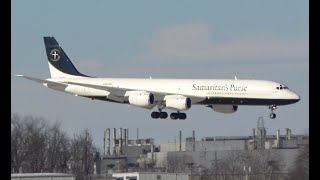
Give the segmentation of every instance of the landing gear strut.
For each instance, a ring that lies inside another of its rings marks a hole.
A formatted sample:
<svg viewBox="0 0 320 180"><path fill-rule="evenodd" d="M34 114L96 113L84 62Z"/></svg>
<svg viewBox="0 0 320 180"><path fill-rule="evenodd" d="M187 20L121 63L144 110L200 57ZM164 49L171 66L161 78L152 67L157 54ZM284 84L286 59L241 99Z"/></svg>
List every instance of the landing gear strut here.
<svg viewBox="0 0 320 180"><path fill-rule="evenodd" d="M270 105L269 108L271 110L270 117L271 119L275 119L276 117L276 115L273 111L278 108L277 107L274 103L273 105Z"/></svg>

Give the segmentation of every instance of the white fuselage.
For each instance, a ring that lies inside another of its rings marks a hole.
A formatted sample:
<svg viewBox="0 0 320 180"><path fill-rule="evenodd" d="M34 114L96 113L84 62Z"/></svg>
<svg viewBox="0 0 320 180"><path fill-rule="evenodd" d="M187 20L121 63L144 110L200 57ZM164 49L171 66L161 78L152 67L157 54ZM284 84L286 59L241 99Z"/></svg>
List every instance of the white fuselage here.
<svg viewBox="0 0 320 180"><path fill-rule="evenodd" d="M84 77L80 78L61 78L49 79L47 80L58 82L70 82L96 86L99 86L101 89L78 85L68 84L65 89L55 89L80 96L91 97L108 97L112 100L122 102L126 101L126 97L130 91L138 91L155 92L156 96L156 99L163 99L164 96L169 95L183 95L192 99L192 104L223 104L246 105L269 105L273 104L282 105L290 104L298 101L301 98L295 93L288 89L277 89L280 85L280 83L263 80L241 80L219 79L146 79L124 78L91 78ZM106 89L110 89L107 92Z"/></svg>

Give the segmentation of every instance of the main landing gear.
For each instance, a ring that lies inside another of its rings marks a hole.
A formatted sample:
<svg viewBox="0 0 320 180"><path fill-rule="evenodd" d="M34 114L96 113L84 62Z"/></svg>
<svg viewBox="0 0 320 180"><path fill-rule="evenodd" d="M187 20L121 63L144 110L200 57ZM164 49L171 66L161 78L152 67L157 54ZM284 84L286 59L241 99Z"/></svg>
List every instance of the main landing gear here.
<svg viewBox="0 0 320 180"><path fill-rule="evenodd" d="M274 103L274 105L270 105L269 108L271 110L270 117L271 119L275 119L276 117L276 115L273 111L278 108L277 107Z"/></svg>
<svg viewBox="0 0 320 180"><path fill-rule="evenodd" d="M187 116L185 113L180 113L179 111L176 113L172 113L170 114L170 118L174 120L178 119L185 120Z"/></svg>
<svg viewBox="0 0 320 180"><path fill-rule="evenodd" d="M154 111L154 112L151 113L151 117L155 119L161 118L162 119L166 119L168 116L169 115L165 112L161 112L161 109L159 109L159 112Z"/></svg>
<svg viewBox="0 0 320 180"><path fill-rule="evenodd" d="M168 116L169 115L165 112L162 112L160 108L159 111L159 112L154 111L154 112L151 113L151 117L155 119L159 119L158 118L162 119L166 119ZM180 120L185 120L187 116L185 113L180 113L179 111L176 113L172 113L170 114L170 118L173 120L182 119Z"/></svg>

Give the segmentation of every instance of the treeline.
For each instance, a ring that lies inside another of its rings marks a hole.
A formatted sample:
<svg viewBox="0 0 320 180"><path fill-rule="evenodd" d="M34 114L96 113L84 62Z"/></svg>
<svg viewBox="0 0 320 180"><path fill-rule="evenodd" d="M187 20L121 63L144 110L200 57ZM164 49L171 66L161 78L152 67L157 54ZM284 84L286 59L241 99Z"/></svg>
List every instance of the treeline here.
<svg viewBox="0 0 320 180"><path fill-rule="evenodd" d="M11 173L72 173L79 177L94 173L93 172L95 157L97 150L93 143L92 137L88 130L86 129L79 134L74 134L74 137L69 137L66 132L61 130L61 125L58 121L51 125L48 121L43 118L37 118L30 116L22 117L14 113L11 118Z"/></svg>

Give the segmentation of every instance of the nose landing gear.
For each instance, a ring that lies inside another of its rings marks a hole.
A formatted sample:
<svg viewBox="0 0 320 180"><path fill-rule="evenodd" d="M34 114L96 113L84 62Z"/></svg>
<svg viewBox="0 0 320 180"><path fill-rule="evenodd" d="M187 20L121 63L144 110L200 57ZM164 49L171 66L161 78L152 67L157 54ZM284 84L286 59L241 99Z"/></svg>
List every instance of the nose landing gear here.
<svg viewBox="0 0 320 180"><path fill-rule="evenodd" d="M270 117L271 119L275 119L276 117L276 115L273 111L278 108L277 107L274 103L273 105L270 105L269 108L271 110Z"/></svg>

